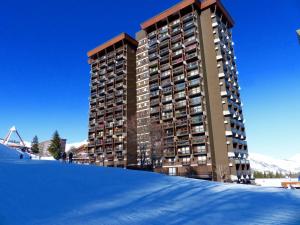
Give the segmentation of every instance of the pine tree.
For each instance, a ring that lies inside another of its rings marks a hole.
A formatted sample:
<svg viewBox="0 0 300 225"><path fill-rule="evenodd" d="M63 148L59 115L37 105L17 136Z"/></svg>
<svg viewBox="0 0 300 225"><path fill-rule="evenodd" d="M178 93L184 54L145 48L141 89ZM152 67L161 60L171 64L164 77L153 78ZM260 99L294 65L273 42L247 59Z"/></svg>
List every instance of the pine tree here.
<svg viewBox="0 0 300 225"><path fill-rule="evenodd" d="M38 154L39 152L39 146L38 137L35 135L31 143L31 149L34 154Z"/></svg>
<svg viewBox="0 0 300 225"><path fill-rule="evenodd" d="M51 154L56 160L59 160L61 155L61 141L58 131L55 131L49 147L48 150Z"/></svg>

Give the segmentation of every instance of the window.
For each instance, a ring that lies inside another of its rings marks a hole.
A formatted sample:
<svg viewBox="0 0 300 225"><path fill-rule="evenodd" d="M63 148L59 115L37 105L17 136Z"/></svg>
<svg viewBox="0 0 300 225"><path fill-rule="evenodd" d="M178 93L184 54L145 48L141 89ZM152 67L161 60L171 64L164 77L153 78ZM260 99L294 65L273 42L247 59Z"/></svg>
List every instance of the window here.
<svg viewBox="0 0 300 225"><path fill-rule="evenodd" d="M169 175L171 176L175 176L176 174L176 168L172 167L170 168L169 169Z"/></svg>

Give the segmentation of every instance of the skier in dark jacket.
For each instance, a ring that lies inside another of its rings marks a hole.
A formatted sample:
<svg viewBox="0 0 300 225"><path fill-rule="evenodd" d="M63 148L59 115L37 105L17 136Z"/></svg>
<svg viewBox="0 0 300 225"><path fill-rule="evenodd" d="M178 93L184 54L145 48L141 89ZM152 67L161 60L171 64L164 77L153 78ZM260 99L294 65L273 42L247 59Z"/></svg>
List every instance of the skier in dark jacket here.
<svg viewBox="0 0 300 225"><path fill-rule="evenodd" d="M66 152L63 152L62 154L62 158L63 162L66 162L66 158L67 158Z"/></svg>
<svg viewBox="0 0 300 225"><path fill-rule="evenodd" d="M69 163L72 163L73 161L73 153L71 152L70 151L68 155L69 159Z"/></svg>

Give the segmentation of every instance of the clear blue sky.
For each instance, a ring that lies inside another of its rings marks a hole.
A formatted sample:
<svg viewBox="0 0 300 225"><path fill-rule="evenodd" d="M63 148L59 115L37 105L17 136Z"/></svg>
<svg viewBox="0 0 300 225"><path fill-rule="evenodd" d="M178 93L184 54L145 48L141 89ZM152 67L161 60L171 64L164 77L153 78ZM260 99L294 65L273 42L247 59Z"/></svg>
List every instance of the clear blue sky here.
<svg viewBox="0 0 300 225"><path fill-rule="evenodd" d="M41 140L50 138L56 128L70 143L87 139L89 83L89 69L86 52L121 32L125 31L132 35L140 29L139 24L163 10L178 2L178 0L147 0L115 1L53 0L37 1L33 0L21 1L1 1L0 14L0 137L3 137L11 125L16 125L26 141L31 141L33 136L37 134ZM239 78L246 122L246 129L249 145L249 151L268 154L278 157L289 157L300 152L299 138L300 120L300 46L297 41L295 30L300 27L300 1L296 0L283 1L279 0L254 0L250 1L230 0L223 0L224 4L236 22L233 34L239 72Z"/></svg>

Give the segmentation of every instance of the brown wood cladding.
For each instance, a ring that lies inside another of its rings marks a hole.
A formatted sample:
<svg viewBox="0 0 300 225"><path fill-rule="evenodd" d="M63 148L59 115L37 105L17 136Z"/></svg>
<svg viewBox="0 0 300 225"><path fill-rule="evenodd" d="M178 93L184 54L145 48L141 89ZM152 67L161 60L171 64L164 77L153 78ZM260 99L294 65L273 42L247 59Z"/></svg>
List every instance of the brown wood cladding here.
<svg viewBox="0 0 300 225"><path fill-rule="evenodd" d="M132 45L137 47L138 43L138 42L127 34L125 33L121 33L121 34L108 41L92 50L87 53L88 57L90 57L99 52L123 40L124 40L128 41Z"/></svg>
<svg viewBox="0 0 300 225"><path fill-rule="evenodd" d="M232 18L223 6L221 2L218 0L207 0L203 2L200 3L199 0L184 0L169 9L168 9L161 13L156 16L155 16L141 24L141 29L146 29L151 26L160 21L185 8L193 4L195 4L199 9L203 10L213 5L214 4L216 4L219 10L221 11L228 21L231 28L234 24L234 22Z"/></svg>

